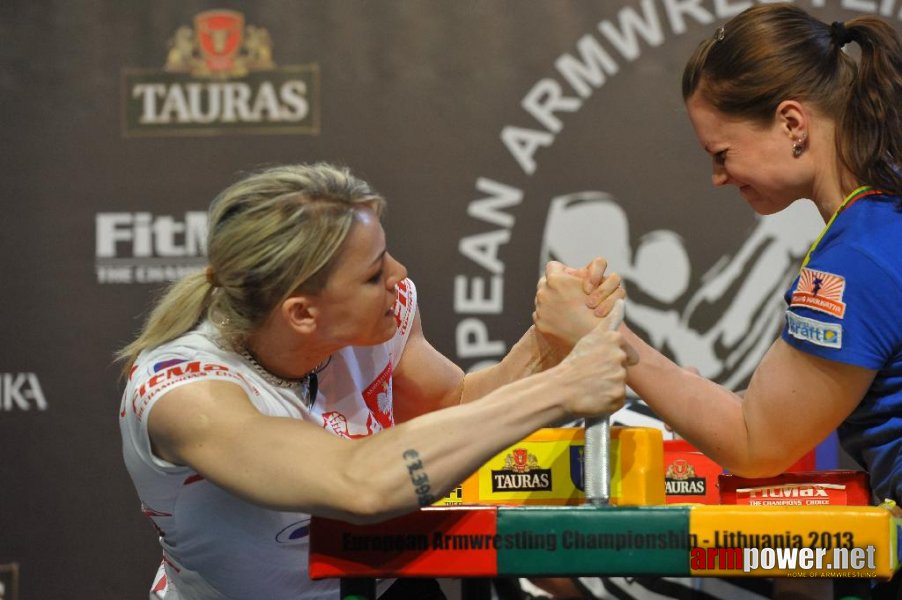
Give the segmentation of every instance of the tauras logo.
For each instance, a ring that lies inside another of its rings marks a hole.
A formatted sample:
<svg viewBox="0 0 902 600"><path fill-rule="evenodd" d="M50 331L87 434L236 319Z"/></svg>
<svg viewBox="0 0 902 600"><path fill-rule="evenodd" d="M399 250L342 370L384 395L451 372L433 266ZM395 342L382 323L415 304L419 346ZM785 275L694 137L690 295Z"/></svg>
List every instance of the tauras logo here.
<svg viewBox="0 0 902 600"><path fill-rule="evenodd" d="M98 283L154 283L176 280L203 267L206 263L206 240L208 224L207 212L201 211L188 211L181 215L155 215L148 212L104 212L95 214L95 269Z"/></svg>
<svg viewBox="0 0 902 600"><path fill-rule="evenodd" d="M536 471L527 473L519 473L507 471L492 471L492 492L507 491L550 491L552 487L551 471L547 469L540 469Z"/></svg>
<svg viewBox="0 0 902 600"><path fill-rule="evenodd" d="M703 478L692 477L694 478L682 479L677 480L668 478L665 479L665 493L668 495L675 495L679 496L688 495L706 495L706 480Z"/></svg>
<svg viewBox="0 0 902 600"><path fill-rule="evenodd" d="M193 27L181 26L168 42L168 49L164 70L128 69L123 72L124 134L129 135L212 135L234 133L272 134L276 133L315 134L319 132L319 67L315 64L277 67L273 59L271 35L264 27L245 25L243 13L225 10L211 10L196 14Z"/></svg>
<svg viewBox="0 0 902 600"><path fill-rule="evenodd" d="M552 477L550 469L539 468L537 457L523 448L516 448L506 455L504 465L501 470L491 470L492 492L507 491L550 491L552 487Z"/></svg>
<svg viewBox="0 0 902 600"><path fill-rule="evenodd" d="M7 412L17 410L28 411L34 409L41 411L47 410L48 405L37 375L32 372L20 372L16 373L0 373L0 410Z"/></svg>

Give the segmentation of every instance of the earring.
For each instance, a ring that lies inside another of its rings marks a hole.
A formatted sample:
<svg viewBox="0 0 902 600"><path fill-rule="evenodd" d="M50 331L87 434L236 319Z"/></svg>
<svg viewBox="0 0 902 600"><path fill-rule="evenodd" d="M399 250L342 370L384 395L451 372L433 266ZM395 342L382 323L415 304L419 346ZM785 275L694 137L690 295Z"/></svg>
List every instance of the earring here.
<svg viewBox="0 0 902 600"><path fill-rule="evenodd" d="M792 154L794 158L800 157L803 152L805 148L804 143L806 139L806 135L802 134L798 139L793 139Z"/></svg>

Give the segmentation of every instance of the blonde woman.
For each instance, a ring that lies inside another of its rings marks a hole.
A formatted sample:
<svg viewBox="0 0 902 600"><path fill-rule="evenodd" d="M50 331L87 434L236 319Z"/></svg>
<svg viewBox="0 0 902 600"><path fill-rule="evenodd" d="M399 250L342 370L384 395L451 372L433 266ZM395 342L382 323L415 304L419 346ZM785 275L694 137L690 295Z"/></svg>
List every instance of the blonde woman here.
<svg viewBox="0 0 902 600"><path fill-rule="evenodd" d="M128 379L120 412L125 462L145 511L158 530L163 558L150 598L279 600L337 597L337 581L311 581L306 574L309 515L321 515L356 522L376 522L434 502L496 452L538 428L575 417L613 412L623 403L626 355L621 335L610 330L623 304L564 358L531 328L498 365L468 376L430 345L423 335L415 287L402 264L388 252L380 218L385 201L346 169L324 164L275 167L246 177L221 193L211 205L208 244L209 268L174 285L152 312L141 335L120 353ZM443 597L437 587L407 589L400 580L384 597Z"/></svg>

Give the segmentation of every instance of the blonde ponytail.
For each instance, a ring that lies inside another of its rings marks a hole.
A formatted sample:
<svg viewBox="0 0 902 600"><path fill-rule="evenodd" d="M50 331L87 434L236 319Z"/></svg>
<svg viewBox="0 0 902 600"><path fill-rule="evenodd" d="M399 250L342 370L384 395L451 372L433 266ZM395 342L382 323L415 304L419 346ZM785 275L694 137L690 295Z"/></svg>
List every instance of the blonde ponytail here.
<svg viewBox="0 0 902 600"><path fill-rule="evenodd" d="M152 348L178 337L193 328L207 311L212 288L203 272L189 275L170 285L147 319L140 335L132 342L116 353L116 359L124 363L123 375L127 375L129 370L140 352L146 348Z"/></svg>

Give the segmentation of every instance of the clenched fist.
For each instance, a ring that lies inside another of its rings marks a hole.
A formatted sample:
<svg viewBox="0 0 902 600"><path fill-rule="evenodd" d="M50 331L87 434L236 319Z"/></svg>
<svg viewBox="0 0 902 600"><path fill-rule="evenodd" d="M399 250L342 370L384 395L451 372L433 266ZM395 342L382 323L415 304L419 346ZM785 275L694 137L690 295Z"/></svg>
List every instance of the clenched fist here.
<svg viewBox="0 0 902 600"><path fill-rule="evenodd" d="M624 310L624 301L620 299L615 302L610 313L599 321L593 329L579 340L570 353L557 368L561 370L564 382L561 396L564 400L564 409L574 417L600 416L613 413L624 405L625 396L626 367L637 362L636 354L617 330L623 320Z"/></svg>

